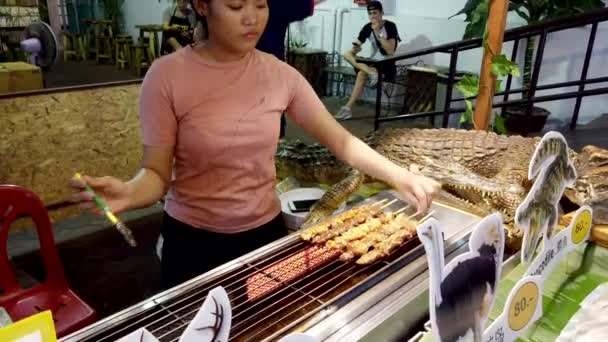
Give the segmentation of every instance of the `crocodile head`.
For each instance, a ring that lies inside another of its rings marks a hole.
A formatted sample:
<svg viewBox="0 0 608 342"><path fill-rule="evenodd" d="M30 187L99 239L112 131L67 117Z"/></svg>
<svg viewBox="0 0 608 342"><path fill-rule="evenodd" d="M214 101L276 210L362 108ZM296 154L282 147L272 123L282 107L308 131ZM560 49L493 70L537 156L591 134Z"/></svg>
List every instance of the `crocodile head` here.
<svg viewBox="0 0 608 342"><path fill-rule="evenodd" d="M443 184L442 188L448 192L460 198L464 198L467 202L484 210L488 214L497 212L500 213L505 224L510 224L514 222L514 215L518 205L522 202L525 196L526 192L525 188L515 185L510 185L506 188L497 187L495 190L488 191L474 186L468 185Z"/></svg>
<svg viewBox="0 0 608 342"><path fill-rule="evenodd" d="M593 219L596 224L608 224L608 150L595 146L588 145L583 148L580 153L573 158L573 161L578 174L576 182L570 187L565 189L565 195L569 200L578 205L589 205L593 210Z"/></svg>

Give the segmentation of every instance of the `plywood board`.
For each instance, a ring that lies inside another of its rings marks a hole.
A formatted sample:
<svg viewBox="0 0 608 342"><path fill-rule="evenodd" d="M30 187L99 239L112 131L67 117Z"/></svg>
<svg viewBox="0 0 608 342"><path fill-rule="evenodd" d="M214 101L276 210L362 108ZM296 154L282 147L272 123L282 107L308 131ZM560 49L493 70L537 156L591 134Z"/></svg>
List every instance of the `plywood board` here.
<svg viewBox="0 0 608 342"><path fill-rule="evenodd" d="M135 84L49 94L0 99L0 177L0 184L14 184L26 187L36 192L47 206L56 205L67 200L71 193L67 183L76 171L89 175L112 175L125 180L133 176L140 166L142 151L141 136L139 127L138 104L139 84ZM55 220L79 214L77 207L51 212L51 217Z"/></svg>

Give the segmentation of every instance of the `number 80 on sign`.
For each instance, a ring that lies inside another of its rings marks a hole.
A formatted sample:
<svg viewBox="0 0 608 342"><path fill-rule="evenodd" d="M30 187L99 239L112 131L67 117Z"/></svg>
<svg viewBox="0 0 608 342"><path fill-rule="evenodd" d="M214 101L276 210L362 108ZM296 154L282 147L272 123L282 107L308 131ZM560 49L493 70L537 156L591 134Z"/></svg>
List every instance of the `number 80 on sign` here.
<svg viewBox="0 0 608 342"><path fill-rule="evenodd" d="M518 331L526 327L532 318L536 310L538 304L539 294L540 290L535 282L530 281L521 286L513 298L508 313L508 323L511 330Z"/></svg>

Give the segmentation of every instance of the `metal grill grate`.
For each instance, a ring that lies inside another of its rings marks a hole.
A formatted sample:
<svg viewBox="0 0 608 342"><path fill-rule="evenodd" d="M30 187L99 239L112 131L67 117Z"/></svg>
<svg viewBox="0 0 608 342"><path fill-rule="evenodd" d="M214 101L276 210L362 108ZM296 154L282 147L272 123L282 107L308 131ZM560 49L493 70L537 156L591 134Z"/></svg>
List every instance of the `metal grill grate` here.
<svg viewBox="0 0 608 342"><path fill-rule="evenodd" d="M282 283L281 287L256 300L250 300L247 294L246 280L252 276L311 247L309 244L296 239L268 256L245 264L213 280L186 291L164 302L148 308L116 324L108 325L83 339L78 337L78 341L110 342L118 339L140 328L144 327L162 342L177 342L184 330L200 308L210 290L218 286L225 287L231 301L233 314L231 335L229 341L260 341L285 335L291 330L328 306L344 295L385 269L395 261L419 244L417 239L410 240L383 260L367 266L361 266L337 260L337 255L330 261L288 283Z"/></svg>

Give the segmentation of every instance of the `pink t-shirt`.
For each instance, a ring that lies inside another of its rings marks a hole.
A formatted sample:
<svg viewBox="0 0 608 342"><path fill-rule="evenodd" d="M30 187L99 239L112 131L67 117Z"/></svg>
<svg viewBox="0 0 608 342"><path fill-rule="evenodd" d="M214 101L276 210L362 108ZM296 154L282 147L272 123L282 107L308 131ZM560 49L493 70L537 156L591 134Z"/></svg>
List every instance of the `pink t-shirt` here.
<svg viewBox="0 0 608 342"><path fill-rule="evenodd" d="M280 204L275 192L275 169L274 158L280 133L280 115L286 111L295 122L305 121L307 115L325 110L323 104L305 78L295 69L271 55L256 50L237 62L216 63L203 60L190 46L156 60L148 71L142 85L140 97L140 117L144 145L152 146L174 146L173 176L166 199L165 210L173 217L192 226L222 233L234 233L248 230L267 223L280 213Z"/></svg>

